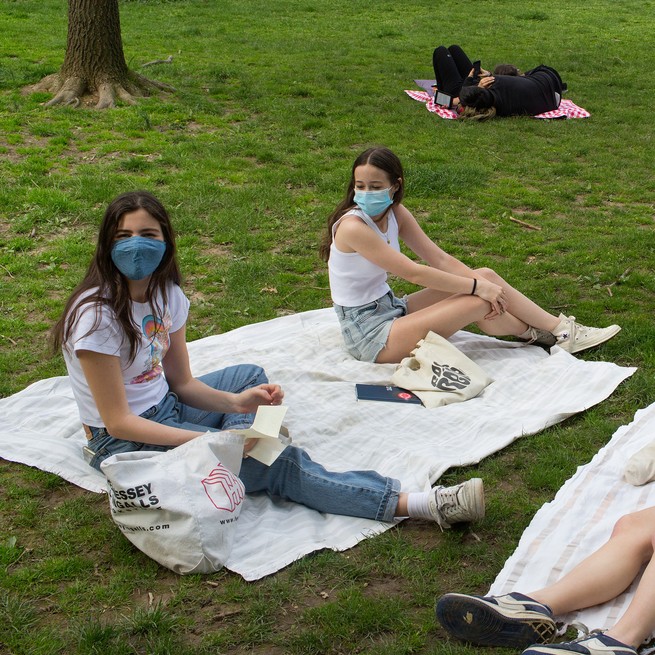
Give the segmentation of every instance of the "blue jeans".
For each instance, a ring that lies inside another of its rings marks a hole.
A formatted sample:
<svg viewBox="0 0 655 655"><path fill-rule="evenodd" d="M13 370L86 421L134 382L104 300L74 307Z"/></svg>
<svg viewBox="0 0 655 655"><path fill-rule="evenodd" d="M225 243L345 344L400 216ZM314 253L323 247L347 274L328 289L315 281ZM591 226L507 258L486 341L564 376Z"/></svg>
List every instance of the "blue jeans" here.
<svg viewBox="0 0 655 655"><path fill-rule="evenodd" d="M244 458L239 476L243 482L247 493L264 492L270 495L299 503L322 512L367 518L388 522L393 520L400 491L400 481L380 475L374 471L331 472L312 460L304 450L290 444L270 467L250 457ZM180 402L174 392L169 392L160 402L140 415L145 418L170 426L196 431L216 431L245 428L251 425L255 414L233 414L199 410ZM237 365L210 373L198 379L213 388L236 393L268 381L263 368L253 365ZM94 453L90 465L99 470L101 461L114 454L137 451L168 451L171 446L149 444L114 438L103 427L90 427L92 435L87 447Z"/></svg>

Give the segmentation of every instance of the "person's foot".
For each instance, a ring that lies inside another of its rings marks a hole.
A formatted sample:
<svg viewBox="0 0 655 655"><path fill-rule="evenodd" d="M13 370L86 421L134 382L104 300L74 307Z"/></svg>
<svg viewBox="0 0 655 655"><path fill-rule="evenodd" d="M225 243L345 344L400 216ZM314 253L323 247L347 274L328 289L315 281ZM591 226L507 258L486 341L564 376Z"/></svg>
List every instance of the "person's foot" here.
<svg viewBox="0 0 655 655"><path fill-rule="evenodd" d="M547 645L534 644L523 651L522 655L564 655L568 654L583 655L636 655L636 649L617 640L599 631L598 633L590 634L573 641Z"/></svg>
<svg viewBox="0 0 655 655"><path fill-rule="evenodd" d="M485 512L485 503L483 481L479 478L473 478L467 481L451 487L437 486L429 501L429 511L436 522L443 528L448 528L457 523L477 521L483 519Z"/></svg>
<svg viewBox="0 0 655 655"><path fill-rule="evenodd" d="M560 313L560 322L553 332L557 340L557 345L572 354L597 346L612 338L621 330L620 326L614 325L604 328L599 328L587 327L575 322L575 316L567 317Z"/></svg>
<svg viewBox="0 0 655 655"><path fill-rule="evenodd" d="M556 625L550 608L522 594L514 592L506 595L482 597L453 593L446 594L439 599L436 606L437 619L448 633L461 640L478 645L523 648L530 644L546 643L552 640L556 633Z"/></svg>

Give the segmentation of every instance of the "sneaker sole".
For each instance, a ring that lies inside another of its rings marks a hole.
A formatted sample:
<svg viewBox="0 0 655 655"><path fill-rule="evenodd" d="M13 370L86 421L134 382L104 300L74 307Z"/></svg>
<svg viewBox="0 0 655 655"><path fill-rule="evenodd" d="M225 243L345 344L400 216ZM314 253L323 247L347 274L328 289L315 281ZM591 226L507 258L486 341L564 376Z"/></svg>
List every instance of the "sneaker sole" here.
<svg viewBox="0 0 655 655"><path fill-rule="evenodd" d="M572 350L568 351L573 354L601 345L615 336L621 331L621 327L616 325L614 330L609 331L609 327L607 332L601 336L599 334L598 338L589 341L578 346L574 343Z"/></svg>
<svg viewBox="0 0 655 655"><path fill-rule="evenodd" d="M436 616L443 627L452 635L463 641L478 645L517 648L524 648L532 644L551 642L556 633L556 626L554 620L534 612L526 612L524 617L509 617L504 614L502 608L475 597L457 594L447 594L438 601L436 608Z"/></svg>

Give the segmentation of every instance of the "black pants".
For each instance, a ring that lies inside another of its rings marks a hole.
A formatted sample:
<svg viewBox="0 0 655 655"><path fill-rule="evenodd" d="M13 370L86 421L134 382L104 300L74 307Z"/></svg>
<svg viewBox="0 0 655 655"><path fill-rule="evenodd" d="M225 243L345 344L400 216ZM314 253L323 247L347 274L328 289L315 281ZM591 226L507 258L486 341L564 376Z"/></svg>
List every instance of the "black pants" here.
<svg viewBox="0 0 655 655"><path fill-rule="evenodd" d="M463 81L468 77L473 66L471 61L459 45L453 45L448 48L444 46L440 46L435 49L433 55L433 64L437 87L439 91L455 97L459 96Z"/></svg>

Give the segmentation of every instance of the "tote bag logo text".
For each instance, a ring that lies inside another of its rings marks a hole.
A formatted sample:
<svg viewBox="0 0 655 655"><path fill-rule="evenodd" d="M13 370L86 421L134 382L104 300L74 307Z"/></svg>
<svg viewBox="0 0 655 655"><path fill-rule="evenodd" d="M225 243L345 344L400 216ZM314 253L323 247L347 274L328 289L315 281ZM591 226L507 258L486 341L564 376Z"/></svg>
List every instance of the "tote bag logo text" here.
<svg viewBox="0 0 655 655"><path fill-rule="evenodd" d="M460 369L444 364L439 364L433 361L432 370L434 374L432 378L432 386L443 391L455 391L464 389L470 385L472 379Z"/></svg>

